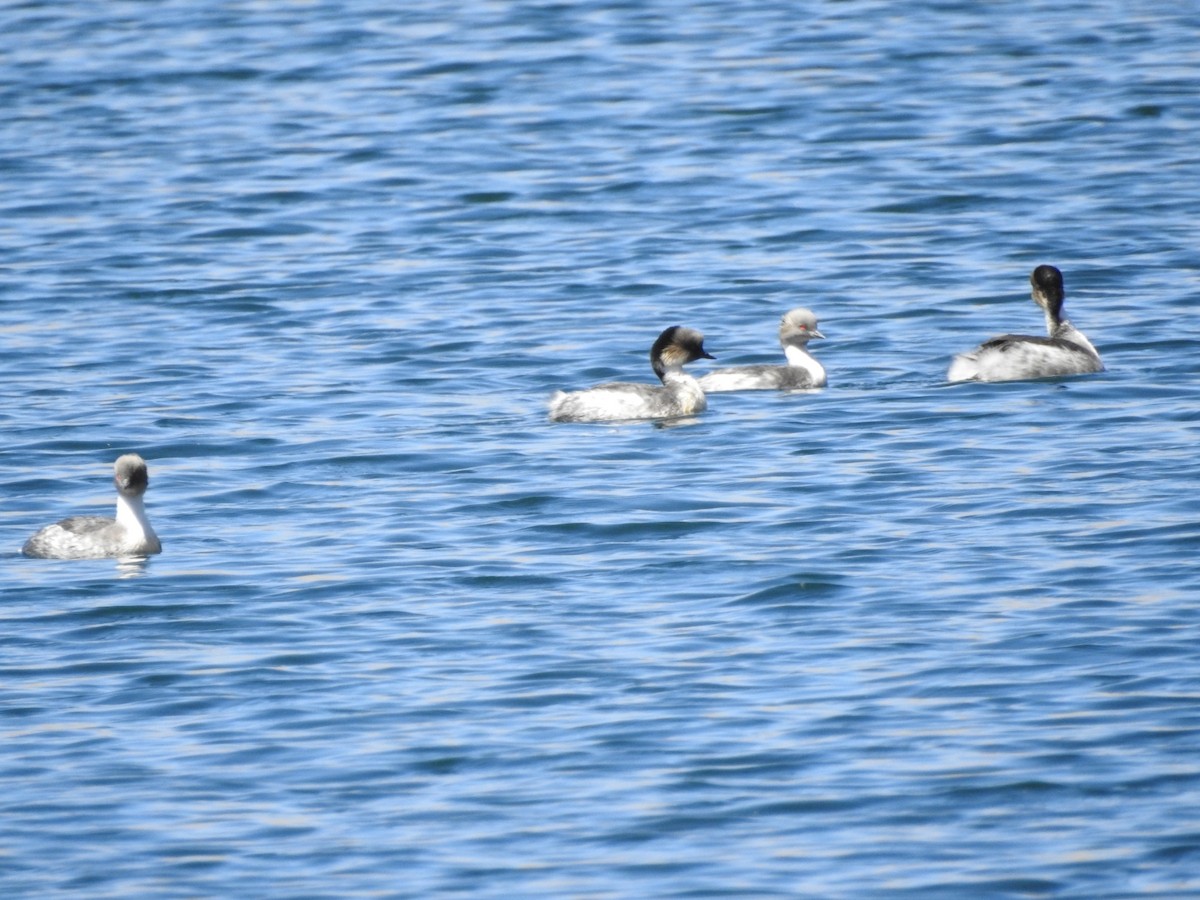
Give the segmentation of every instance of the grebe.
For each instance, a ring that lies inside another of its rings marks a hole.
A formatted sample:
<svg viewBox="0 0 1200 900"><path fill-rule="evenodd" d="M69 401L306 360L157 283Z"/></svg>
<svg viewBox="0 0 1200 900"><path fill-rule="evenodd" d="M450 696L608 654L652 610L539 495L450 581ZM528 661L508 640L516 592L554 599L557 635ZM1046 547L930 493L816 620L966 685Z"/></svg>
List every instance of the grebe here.
<svg viewBox="0 0 1200 900"><path fill-rule="evenodd" d="M39 530L25 544L22 551L28 557L59 559L88 559L150 555L161 553L161 544L149 522L144 508L143 497L149 482L147 464L138 454L126 454L118 458L114 465L114 482L118 493L115 519L97 516L73 516Z"/></svg>
<svg viewBox="0 0 1200 900"><path fill-rule="evenodd" d="M1032 300L1044 310L1048 337L1008 334L988 340L972 351L956 356L949 367L947 378L949 382L969 381L995 382L1094 373L1105 370L1099 354L1087 338L1062 317L1064 294L1062 273L1054 266L1040 265L1031 274Z"/></svg>
<svg viewBox="0 0 1200 900"><path fill-rule="evenodd" d="M700 358L714 359L703 347L703 336L699 331L681 326L672 326L661 333L650 350L651 365L663 386L633 383L607 383L577 392L555 392L550 401L550 418L555 421L590 422L666 418L691 415L703 411L707 405L703 391L694 377L683 371L682 366Z"/></svg>
<svg viewBox="0 0 1200 900"><path fill-rule="evenodd" d="M782 315L779 327L779 337L788 365L749 365L714 369L700 377L698 381L705 392L719 392L780 389L784 390L823 387L827 384L826 372L821 363L807 351L807 344L812 339L823 339L824 335L817 328L817 319L813 312L805 308L795 308Z"/></svg>

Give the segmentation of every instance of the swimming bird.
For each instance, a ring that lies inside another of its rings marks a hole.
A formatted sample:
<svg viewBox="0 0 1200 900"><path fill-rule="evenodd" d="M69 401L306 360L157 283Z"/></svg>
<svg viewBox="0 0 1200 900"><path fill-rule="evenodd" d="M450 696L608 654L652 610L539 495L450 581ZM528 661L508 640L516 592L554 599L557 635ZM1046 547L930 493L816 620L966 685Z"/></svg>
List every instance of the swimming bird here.
<svg viewBox="0 0 1200 900"><path fill-rule="evenodd" d="M121 455L114 464L114 482L118 493L115 519L98 516L73 516L39 530L24 544L22 552L29 557L60 559L87 559L151 555L161 553L161 544L149 522L144 506L143 497L149 482L147 464L137 453Z"/></svg>
<svg viewBox="0 0 1200 900"><path fill-rule="evenodd" d="M749 365L714 369L697 379L705 393L749 390L821 388L827 384L826 372L821 363L808 352L807 345L811 339L823 339L824 335L818 330L816 315L806 308L795 308L782 315L779 327L779 337L788 365Z"/></svg>
<svg viewBox="0 0 1200 900"><path fill-rule="evenodd" d="M947 380L951 382L968 381L996 382L1093 373L1105 370L1099 354L1087 338L1062 316L1064 296L1063 277L1059 269L1050 265L1039 265L1031 274L1032 298L1045 314L1048 337L1008 334L990 339L971 351L955 357L948 370Z"/></svg>
<svg viewBox="0 0 1200 900"><path fill-rule="evenodd" d="M650 358L652 369L662 382L661 386L637 383L607 383L576 392L555 392L550 401L550 418L555 421L589 422L668 418L691 415L703 411L707 405L704 393L695 378L683 370L682 366L700 358L715 358L704 349L702 332L682 326L672 326L662 332L651 347Z"/></svg>

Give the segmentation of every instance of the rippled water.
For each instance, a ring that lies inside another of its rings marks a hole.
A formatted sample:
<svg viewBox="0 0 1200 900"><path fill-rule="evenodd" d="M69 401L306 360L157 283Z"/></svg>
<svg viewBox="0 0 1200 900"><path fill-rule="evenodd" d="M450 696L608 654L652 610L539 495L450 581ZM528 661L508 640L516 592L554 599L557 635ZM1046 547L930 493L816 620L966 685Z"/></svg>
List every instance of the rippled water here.
<svg viewBox="0 0 1200 900"><path fill-rule="evenodd" d="M10 5L0 41L0 367L4 554L0 571L0 887L5 897L700 897L1200 897L1200 589L1197 448L1200 17L1185 4L784 2L212 3ZM702 328L719 365L777 360L777 317L796 304L818 311L830 386L819 393L714 395L706 414L678 426L549 424L548 393L614 378L649 381L648 344L669 323ZM1041 329L1026 279L1044 261L1066 272L1068 315L1100 348L1109 370L1098 377L1000 385L945 385L949 357L996 333ZM131 449L150 460L149 510L165 551L142 566L22 559L20 543L43 523L112 506L111 460Z"/></svg>

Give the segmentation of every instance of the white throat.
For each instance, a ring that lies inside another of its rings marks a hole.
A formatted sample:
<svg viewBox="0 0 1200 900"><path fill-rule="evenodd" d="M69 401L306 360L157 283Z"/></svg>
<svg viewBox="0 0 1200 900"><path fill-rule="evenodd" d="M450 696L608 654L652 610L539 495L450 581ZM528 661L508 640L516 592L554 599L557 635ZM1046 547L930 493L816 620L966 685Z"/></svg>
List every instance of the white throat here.
<svg viewBox="0 0 1200 900"><path fill-rule="evenodd" d="M814 383L819 383L826 377L825 369L817 359L807 352L806 345L786 344L783 348L788 365L804 369L811 377Z"/></svg>
<svg viewBox="0 0 1200 900"><path fill-rule="evenodd" d="M116 522L126 531L130 538L140 543L148 539L158 539L147 518L142 497L128 497L118 494L116 508Z"/></svg>
<svg viewBox="0 0 1200 900"><path fill-rule="evenodd" d="M663 384L671 393L675 400L679 405L683 414L690 414L702 411L706 408L707 404L704 392L696 378L680 368L666 369L662 377Z"/></svg>

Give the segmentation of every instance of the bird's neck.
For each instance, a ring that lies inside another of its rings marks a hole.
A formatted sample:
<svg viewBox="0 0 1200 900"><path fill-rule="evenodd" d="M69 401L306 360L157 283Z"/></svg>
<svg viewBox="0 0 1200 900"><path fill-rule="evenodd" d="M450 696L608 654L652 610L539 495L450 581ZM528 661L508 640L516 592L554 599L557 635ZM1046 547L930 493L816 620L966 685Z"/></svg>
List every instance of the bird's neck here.
<svg viewBox="0 0 1200 900"><path fill-rule="evenodd" d="M128 497L118 494L116 508L116 521L131 535L139 535L143 538L152 538L156 536L147 518L142 497Z"/></svg>
<svg viewBox="0 0 1200 900"><path fill-rule="evenodd" d="M807 351L806 344L786 344L783 349L789 366L794 366L806 370L815 381L824 376L825 371L820 362Z"/></svg>

